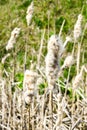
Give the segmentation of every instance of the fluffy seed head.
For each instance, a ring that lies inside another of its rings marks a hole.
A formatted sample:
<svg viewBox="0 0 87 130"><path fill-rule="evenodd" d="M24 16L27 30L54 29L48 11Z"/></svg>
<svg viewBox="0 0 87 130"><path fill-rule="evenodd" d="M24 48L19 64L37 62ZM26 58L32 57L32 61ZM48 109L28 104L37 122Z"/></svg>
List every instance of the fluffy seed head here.
<svg viewBox="0 0 87 130"><path fill-rule="evenodd" d="M16 28L18 27L14 28L15 29L11 32L11 36L15 37L16 39L18 37L20 32L20 28Z"/></svg>
<svg viewBox="0 0 87 130"><path fill-rule="evenodd" d="M74 27L74 39L76 43L78 39L80 37L82 32L81 25L82 19L83 17L80 13L78 16L78 19Z"/></svg>
<svg viewBox="0 0 87 130"><path fill-rule="evenodd" d="M59 67L59 58L62 53L63 49L62 43L60 39L57 35L52 35L49 40L48 45L48 52L45 60L46 64L46 75L48 83L48 85L49 89L53 89L54 86L58 75Z"/></svg>
<svg viewBox="0 0 87 130"><path fill-rule="evenodd" d="M16 43L16 40L19 35L20 31L20 28L13 28L15 29L11 32L11 36L9 40L7 45L6 46L6 50L9 50L13 48L15 43Z"/></svg>
<svg viewBox="0 0 87 130"><path fill-rule="evenodd" d="M77 89L80 85L82 81L82 74L80 74L82 73L78 74L75 78L73 82L73 89Z"/></svg>
<svg viewBox="0 0 87 130"><path fill-rule="evenodd" d="M81 15L83 14L79 14L78 16L78 20L81 21L82 21L83 16Z"/></svg>
<svg viewBox="0 0 87 130"><path fill-rule="evenodd" d="M85 68L84 65L81 67L81 70L79 74L77 75L76 76L73 82L73 89L77 89L80 85L81 87L81 84L83 80L83 73Z"/></svg>
<svg viewBox="0 0 87 130"><path fill-rule="evenodd" d="M26 17L28 27L30 25L32 17L32 15L27 15Z"/></svg>
<svg viewBox="0 0 87 130"><path fill-rule="evenodd" d="M24 99L26 104L29 105L31 102L31 97L29 96L25 96Z"/></svg>
<svg viewBox="0 0 87 130"><path fill-rule="evenodd" d="M29 5L26 13L28 14L32 14L33 12L34 7L34 3L32 1L30 5Z"/></svg>
<svg viewBox="0 0 87 130"><path fill-rule="evenodd" d="M64 50L62 42L60 38L56 35L52 35L49 40L48 45L48 51L53 51L55 53L60 54L58 55L62 54L63 50Z"/></svg>
<svg viewBox="0 0 87 130"><path fill-rule="evenodd" d="M34 9L33 1L29 7L28 6L26 18L27 24L29 26L31 22L32 17Z"/></svg>
<svg viewBox="0 0 87 130"><path fill-rule="evenodd" d="M37 73L30 70L26 70L24 75L25 83L31 83L29 84L35 83L35 78L37 77Z"/></svg>
<svg viewBox="0 0 87 130"><path fill-rule="evenodd" d="M31 98L32 100L33 95L34 96L36 92L36 87L37 77L38 77L37 73L30 70L26 70L24 76L23 91L24 89L24 100L28 105L28 101L29 103Z"/></svg>
<svg viewBox="0 0 87 130"><path fill-rule="evenodd" d="M61 68L63 69L67 67L69 67L74 64L74 57L72 55L68 55L70 56L67 56L62 67Z"/></svg>
<svg viewBox="0 0 87 130"><path fill-rule="evenodd" d="M38 86L44 82L44 81L40 76L37 80L37 86Z"/></svg>

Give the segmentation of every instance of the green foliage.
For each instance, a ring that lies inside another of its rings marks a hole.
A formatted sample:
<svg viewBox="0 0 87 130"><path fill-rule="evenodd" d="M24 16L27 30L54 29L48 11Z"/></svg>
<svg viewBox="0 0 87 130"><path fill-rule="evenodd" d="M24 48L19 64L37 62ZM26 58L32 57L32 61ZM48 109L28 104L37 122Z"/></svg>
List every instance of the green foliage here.
<svg viewBox="0 0 87 130"><path fill-rule="evenodd" d="M70 69L70 75L69 72L69 68L65 68L63 72L64 78L67 79L68 77L68 73L69 75L69 81L70 83L72 79L75 75L76 71L76 67L74 66L73 65Z"/></svg>
<svg viewBox="0 0 87 130"><path fill-rule="evenodd" d="M47 87L47 83L45 82L39 85L39 93L41 96L44 92L46 87Z"/></svg>
<svg viewBox="0 0 87 130"><path fill-rule="evenodd" d="M5 53L6 55L6 52L5 45L1 46L0 47L0 62L1 60L4 55Z"/></svg>
<svg viewBox="0 0 87 130"><path fill-rule="evenodd" d="M33 0L25 0L22 4L18 6L18 9L24 9L28 7L32 1Z"/></svg>
<svg viewBox="0 0 87 130"><path fill-rule="evenodd" d="M20 50L21 51L17 52L17 57L16 57L20 64L23 64L24 60L24 52Z"/></svg>
<svg viewBox="0 0 87 130"><path fill-rule="evenodd" d="M87 22L87 4L85 4L83 9L83 13L84 17L86 20Z"/></svg>
<svg viewBox="0 0 87 130"><path fill-rule="evenodd" d="M67 45L66 50L68 52L72 52L74 44L73 42L69 42Z"/></svg>
<svg viewBox="0 0 87 130"><path fill-rule="evenodd" d="M73 91L71 87L69 87L67 91L67 95L70 97L71 101L73 97Z"/></svg>
<svg viewBox="0 0 87 130"><path fill-rule="evenodd" d="M64 20L65 20L65 23L63 28L63 32L66 32L67 33L69 28L68 27L68 21L62 16L60 16L60 17L56 19L55 24L56 30L58 34L60 29L60 28Z"/></svg>
<svg viewBox="0 0 87 130"><path fill-rule="evenodd" d="M64 59L62 57L60 60L60 66L62 66L64 62Z"/></svg>
<svg viewBox="0 0 87 130"><path fill-rule="evenodd" d="M66 68L65 70L64 68L63 74L65 79L67 79L68 75L68 68Z"/></svg>
<svg viewBox="0 0 87 130"><path fill-rule="evenodd" d="M74 64L72 67L71 65L70 75L69 79L70 79L71 82L71 79L75 76L76 72L76 66Z"/></svg>
<svg viewBox="0 0 87 130"><path fill-rule="evenodd" d="M24 77L23 73L17 73L15 76L15 80L16 82L20 82L18 86L18 87L22 89L23 87L23 79Z"/></svg>
<svg viewBox="0 0 87 130"><path fill-rule="evenodd" d="M0 0L0 5L5 5L8 1L9 0Z"/></svg>
<svg viewBox="0 0 87 130"><path fill-rule="evenodd" d="M64 80L61 76L59 79L61 82L59 84L62 94L64 95L66 90L66 86L67 86L65 82L64 84ZM72 97L73 92L72 87L68 87L67 92L68 93L66 93L69 98L72 99L73 95Z"/></svg>
<svg viewBox="0 0 87 130"><path fill-rule="evenodd" d="M34 21L37 27L38 26L40 29L43 28L43 23L38 17L34 17Z"/></svg>

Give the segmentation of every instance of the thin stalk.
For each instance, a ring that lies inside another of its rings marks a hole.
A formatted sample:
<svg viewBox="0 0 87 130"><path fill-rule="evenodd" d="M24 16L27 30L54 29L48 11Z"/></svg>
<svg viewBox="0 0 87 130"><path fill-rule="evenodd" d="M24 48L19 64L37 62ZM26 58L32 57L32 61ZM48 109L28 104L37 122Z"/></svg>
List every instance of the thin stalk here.
<svg viewBox="0 0 87 130"><path fill-rule="evenodd" d="M16 124L15 120L16 118L15 111L16 113L16 96L17 94L15 90L13 97L13 130L15 130Z"/></svg>
<svg viewBox="0 0 87 130"><path fill-rule="evenodd" d="M62 31L65 23L65 19L64 19L59 32L59 37L61 37Z"/></svg>
<svg viewBox="0 0 87 130"><path fill-rule="evenodd" d="M72 126L72 128L75 122L74 119L75 106L75 95L76 93L74 89L72 97L72 112L71 110L72 116L72 121L71 119Z"/></svg>
<svg viewBox="0 0 87 130"><path fill-rule="evenodd" d="M33 114L34 113L34 96L31 104L31 108ZM35 130L34 117L32 117L32 130Z"/></svg>
<svg viewBox="0 0 87 130"><path fill-rule="evenodd" d="M71 68L71 65L69 68L67 80L65 92L65 99L67 95L68 85L67 87L69 80Z"/></svg>
<svg viewBox="0 0 87 130"><path fill-rule="evenodd" d="M13 59L13 71L12 78L12 82L13 84L15 80L16 68L16 57L17 51L16 53L17 50L16 45L14 49L12 49Z"/></svg>
<svg viewBox="0 0 87 130"><path fill-rule="evenodd" d="M24 61L24 72L26 70L26 66L27 56L27 48L28 48L26 40L25 41L25 48Z"/></svg>
<svg viewBox="0 0 87 130"><path fill-rule="evenodd" d="M87 97L87 87L86 87L85 86L86 92L85 90L86 94L86 99ZM86 76L86 86L87 86L87 75Z"/></svg>
<svg viewBox="0 0 87 130"><path fill-rule="evenodd" d="M12 104L13 106L12 99L12 87L10 83L9 84L8 90L9 92L9 114L8 118L10 122L9 126L10 124L10 127L13 127L13 122L12 118L13 112L13 108ZM13 82L13 79L12 80ZM10 81L11 83L11 80Z"/></svg>
<svg viewBox="0 0 87 130"><path fill-rule="evenodd" d="M28 120L29 118L28 123L28 130L30 130L30 105L28 109L28 115L29 117ZM33 129L32 128L32 130L33 130Z"/></svg>
<svg viewBox="0 0 87 130"><path fill-rule="evenodd" d="M78 42L78 46L77 59L77 76L79 73L80 61L80 53L81 43Z"/></svg>
<svg viewBox="0 0 87 130"><path fill-rule="evenodd" d="M6 117L7 113L7 107L6 102L7 104L7 98L5 85L5 81L3 81L2 84L2 125L6 125L7 119L7 115ZM4 130L4 127L2 127L2 130Z"/></svg>
<svg viewBox="0 0 87 130"><path fill-rule="evenodd" d="M72 57L74 55L75 47L76 42L74 40L74 42L72 53Z"/></svg>
<svg viewBox="0 0 87 130"><path fill-rule="evenodd" d="M24 100L20 99L23 101L22 112L22 116L21 114L22 118L22 130L24 130L25 120L24 121L24 116L25 112L24 114L25 105ZM22 98L22 95L21 96Z"/></svg>
<svg viewBox="0 0 87 130"><path fill-rule="evenodd" d="M22 114L23 108L23 104L22 95L22 91L18 90L20 92L21 98L20 96L21 100L21 103L20 101L21 105L20 110L21 117L20 126L20 130L24 130L22 129L23 127L23 117L22 119L23 116L23 112ZM19 94L19 93L18 92L18 94Z"/></svg>
<svg viewBox="0 0 87 130"><path fill-rule="evenodd" d="M49 34L50 30L49 26L50 16L50 12L48 12L48 40L49 38Z"/></svg>
<svg viewBox="0 0 87 130"><path fill-rule="evenodd" d="M25 73L27 63L27 59L28 47L28 41L29 43L28 39L30 35L30 26L26 28L26 30L28 34L29 35L26 35L25 39L24 37L25 48L24 61L24 71Z"/></svg>
<svg viewBox="0 0 87 130"><path fill-rule="evenodd" d="M40 66L41 57L43 45L44 43L44 39L45 33L45 29L44 29L41 40L40 49L39 50L38 61L37 60L38 64L37 62L37 68L41 67Z"/></svg>
<svg viewBox="0 0 87 130"><path fill-rule="evenodd" d="M54 34L56 34L56 30L55 21L55 16L54 18Z"/></svg>

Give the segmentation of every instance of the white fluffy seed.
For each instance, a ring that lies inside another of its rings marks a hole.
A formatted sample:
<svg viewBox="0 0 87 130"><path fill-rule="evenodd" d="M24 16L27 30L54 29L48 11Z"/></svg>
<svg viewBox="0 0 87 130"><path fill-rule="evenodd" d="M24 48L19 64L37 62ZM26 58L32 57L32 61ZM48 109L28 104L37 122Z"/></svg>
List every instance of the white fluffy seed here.
<svg viewBox="0 0 87 130"><path fill-rule="evenodd" d="M78 17L78 19L74 27L74 40L76 43L78 39L81 35L82 31L81 27L82 19L83 18L82 14L79 14Z"/></svg>
<svg viewBox="0 0 87 130"><path fill-rule="evenodd" d="M15 43L16 43L16 40L19 35L20 31L20 28L13 28L15 29L11 32L11 36L9 40L7 46L6 44L6 49L7 51L13 48Z"/></svg>
<svg viewBox="0 0 87 130"><path fill-rule="evenodd" d="M53 89L54 86L58 75L59 67L59 58L63 51L63 47L62 42L58 36L56 35L52 35L49 40L48 45L48 52L45 60L46 64L46 75L48 83L48 85L49 89Z"/></svg>
<svg viewBox="0 0 87 130"><path fill-rule="evenodd" d="M28 27L30 25L33 14L34 8L33 1L28 8L27 11L26 19Z"/></svg>
<svg viewBox="0 0 87 130"><path fill-rule="evenodd" d="M37 90L36 86L37 78L38 77L37 73L30 70L26 70L24 76L23 88L24 94L24 99L25 103L29 104L31 101L33 96L35 96Z"/></svg>
<svg viewBox="0 0 87 130"><path fill-rule="evenodd" d="M65 69L64 68L72 66L74 63L74 57L71 55L70 55L66 57L63 65L61 68L61 69Z"/></svg>

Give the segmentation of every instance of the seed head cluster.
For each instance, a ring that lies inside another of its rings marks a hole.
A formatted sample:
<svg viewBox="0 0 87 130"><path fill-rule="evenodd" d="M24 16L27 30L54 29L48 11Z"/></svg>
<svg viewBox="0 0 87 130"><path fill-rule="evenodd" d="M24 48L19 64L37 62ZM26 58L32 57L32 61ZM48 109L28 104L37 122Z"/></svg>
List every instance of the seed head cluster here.
<svg viewBox="0 0 87 130"><path fill-rule="evenodd" d="M34 8L33 1L28 8L26 13L27 13L26 17L27 25L29 26L31 22L32 17Z"/></svg>
<svg viewBox="0 0 87 130"><path fill-rule="evenodd" d="M26 104L29 104L31 102L32 98L35 94L36 90L36 83L37 77L37 73L30 70L26 70L24 76L23 91L24 89L24 100Z"/></svg>
<svg viewBox="0 0 87 130"><path fill-rule="evenodd" d="M80 37L82 32L81 25L82 19L83 17L80 13L78 16L78 19L74 27L74 40L76 43L79 37Z"/></svg>
<svg viewBox="0 0 87 130"><path fill-rule="evenodd" d="M9 40L7 46L6 44L6 49L7 51L13 48L15 43L16 43L16 40L19 35L20 31L20 28L16 28L18 27L14 28L15 29L11 32L11 36Z"/></svg>
<svg viewBox="0 0 87 130"><path fill-rule="evenodd" d="M58 36L56 35L52 35L49 40L48 45L48 51L45 62L46 62L46 75L48 83L48 85L49 89L53 89L54 86L58 75L59 67L59 58L62 53L63 49L62 42Z"/></svg>
<svg viewBox="0 0 87 130"><path fill-rule="evenodd" d="M77 74L73 82L73 89L76 89L80 87L83 80L83 72L86 72L87 74L87 70L84 66L84 64L81 68L81 70L79 74Z"/></svg>
<svg viewBox="0 0 87 130"><path fill-rule="evenodd" d="M82 81L82 74L80 72L75 78L73 84L73 89L77 89L80 85Z"/></svg>
<svg viewBox="0 0 87 130"><path fill-rule="evenodd" d="M69 67L74 64L74 57L71 55L70 55L66 57L63 65L61 68L63 69L67 67Z"/></svg>

